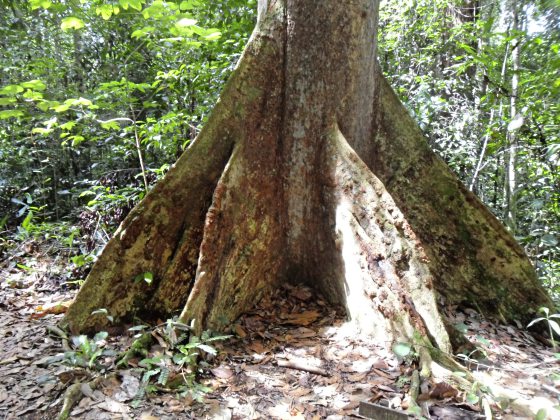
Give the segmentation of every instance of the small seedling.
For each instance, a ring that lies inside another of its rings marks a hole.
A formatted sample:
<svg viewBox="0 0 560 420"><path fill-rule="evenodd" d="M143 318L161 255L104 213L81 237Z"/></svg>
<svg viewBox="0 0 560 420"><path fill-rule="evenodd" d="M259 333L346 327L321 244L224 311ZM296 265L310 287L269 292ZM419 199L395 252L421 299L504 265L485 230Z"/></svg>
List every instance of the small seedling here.
<svg viewBox="0 0 560 420"><path fill-rule="evenodd" d="M533 320L527 325L527 329L533 325L538 322L542 321L546 321L549 331L550 339L552 346L555 351L557 346L554 337L554 331L560 337L560 325L553 318L560 319L560 314L549 314L549 308L545 307L542 307L538 310L543 313L544 313L544 317L540 317Z"/></svg>

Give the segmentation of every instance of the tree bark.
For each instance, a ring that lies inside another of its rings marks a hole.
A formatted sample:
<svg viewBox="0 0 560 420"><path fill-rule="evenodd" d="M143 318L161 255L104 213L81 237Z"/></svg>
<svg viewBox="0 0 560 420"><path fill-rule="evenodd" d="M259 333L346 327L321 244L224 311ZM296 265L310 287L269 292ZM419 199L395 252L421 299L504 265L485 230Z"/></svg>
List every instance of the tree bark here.
<svg viewBox="0 0 560 420"><path fill-rule="evenodd" d="M490 315L526 321L539 306L550 304L524 252L503 227L430 149L422 134L383 77L375 61L378 1L365 0L343 3L338 1L260 0L258 24L239 63L204 129L170 172L128 216L95 265L64 320L74 332L103 328L108 321L101 315L90 316L95 309L104 308L118 321L142 318L168 317L181 310L181 321L194 322L195 330L225 329L270 290L284 282L306 283L322 294L334 305L340 305L363 332L415 343L430 344L448 353L450 344L437 304L466 304ZM154 274L152 285L134 279L145 271Z"/></svg>

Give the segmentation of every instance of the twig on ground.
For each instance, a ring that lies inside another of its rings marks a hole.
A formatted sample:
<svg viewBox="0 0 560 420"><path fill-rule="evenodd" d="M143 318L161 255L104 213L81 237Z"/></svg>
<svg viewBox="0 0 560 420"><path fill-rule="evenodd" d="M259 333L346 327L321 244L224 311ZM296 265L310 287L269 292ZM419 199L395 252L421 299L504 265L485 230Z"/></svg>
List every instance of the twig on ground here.
<svg viewBox="0 0 560 420"><path fill-rule="evenodd" d="M324 376L330 376L330 374L325 370L321 368L302 364L302 363L294 361L286 360L277 360L278 367L282 367L289 368L299 370Z"/></svg>

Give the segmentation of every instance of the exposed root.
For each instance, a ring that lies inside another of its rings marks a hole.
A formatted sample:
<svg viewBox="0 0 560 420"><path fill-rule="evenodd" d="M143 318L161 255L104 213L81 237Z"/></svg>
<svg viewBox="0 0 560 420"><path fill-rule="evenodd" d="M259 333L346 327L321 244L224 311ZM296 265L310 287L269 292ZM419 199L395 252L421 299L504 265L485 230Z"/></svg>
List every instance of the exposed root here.
<svg viewBox="0 0 560 420"><path fill-rule="evenodd" d="M331 129L326 155L334 179L335 191L337 240L340 244L345 273L344 284L349 315L367 332L390 337L393 341L402 340L412 345L423 344L426 336L444 353L450 353L451 345L436 303L432 279L421 244L382 183L376 178L348 144L335 123ZM427 362L421 374L428 375ZM430 360L426 354L421 360Z"/></svg>
<svg viewBox="0 0 560 420"><path fill-rule="evenodd" d="M62 326L68 325L73 333L105 329L110 323L104 315L91 315L96 309L105 308L117 323L129 320L135 316L148 317L166 317L182 309L192 289L197 268L206 215L215 189L235 145L239 143L246 143L249 163L263 164L263 173L268 172L263 160L275 156L263 141L263 135L255 139L254 134L269 120L270 141L275 144L278 131L281 96L278 92L282 85L278 75L283 52L282 43L283 31L280 25L268 27L268 34L256 32L251 38L240 61L225 87L220 99L200 134L167 174L130 213L105 248L66 314ZM149 271L154 279L151 284L134 279ZM253 174L257 191L261 167L249 167ZM262 158L254 160L248 156L251 150L261 150ZM274 180L277 176L271 173L270 178Z"/></svg>
<svg viewBox="0 0 560 420"><path fill-rule="evenodd" d="M48 325L46 327L47 331L54 334L60 338L61 339L61 343L63 350L67 352L72 351L72 350L69 345L69 340L67 335L63 330L56 326Z"/></svg>
<svg viewBox="0 0 560 420"><path fill-rule="evenodd" d="M58 416L58 420L64 420L68 419L73 408L76 403L81 399L85 392L89 392L98 388L99 386L106 378L100 376L89 382L83 383L75 383L68 387L64 395L63 400L62 408Z"/></svg>

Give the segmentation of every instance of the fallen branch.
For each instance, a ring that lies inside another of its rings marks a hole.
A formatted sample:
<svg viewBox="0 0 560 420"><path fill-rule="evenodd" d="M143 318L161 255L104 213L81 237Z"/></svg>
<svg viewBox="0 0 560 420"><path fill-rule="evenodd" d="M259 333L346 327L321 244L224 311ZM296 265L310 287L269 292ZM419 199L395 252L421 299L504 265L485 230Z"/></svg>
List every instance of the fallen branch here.
<svg viewBox="0 0 560 420"><path fill-rule="evenodd" d="M324 376L330 376L330 374L325 370L321 368L302 364L303 363L293 361L285 360L277 360L277 364L279 367L283 367L298 370L307 372Z"/></svg>

